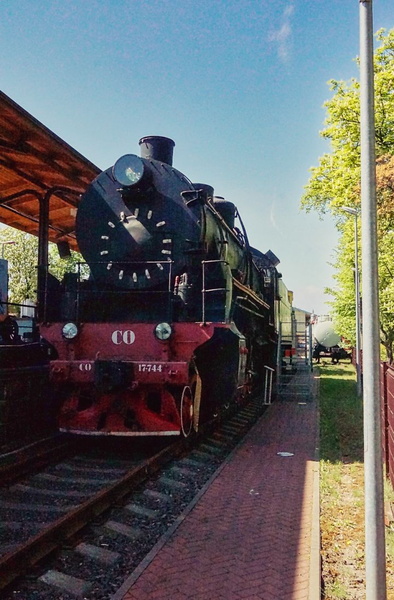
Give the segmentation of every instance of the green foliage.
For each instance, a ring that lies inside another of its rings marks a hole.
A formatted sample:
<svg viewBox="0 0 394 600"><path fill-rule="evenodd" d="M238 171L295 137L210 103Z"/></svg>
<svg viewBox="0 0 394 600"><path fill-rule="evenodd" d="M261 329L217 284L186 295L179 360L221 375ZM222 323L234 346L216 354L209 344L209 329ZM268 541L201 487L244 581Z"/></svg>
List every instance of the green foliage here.
<svg viewBox="0 0 394 600"><path fill-rule="evenodd" d="M354 343L355 339L354 235L354 217L343 212L340 207L346 206L358 209L360 204L360 84L355 78L349 82L330 80L329 85L333 95L325 104L327 113L324 130L320 134L330 142L331 150L320 158L318 166L311 168L311 175L301 202L303 209L307 211L316 210L321 216L328 213L334 215L340 235L334 266L336 270L334 288L325 290L334 297L331 303L334 320L339 332ZM386 349L388 360L393 361L394 330L394 157L394 29L390 31L380 30L376 36L380 44L374 54L375 84L375 112L377 175L380 316L381 321L382 343Z"/></svg>
<svg viewBox="0 0 394 600"><path fill-rule="evenodd" d="M10 227L6 227L0 230L0 243L3 258L8 259L9 279L9 302L18 303L22 303L28 299L35 302L37 298L37 273L38 251L38 238ZM76 270L76 263L81 260L81 256L77 253L73 252L71 257L67 259L61 259L58 254L56 245L50 243L49 250L49 269L51 273L61 280L65 272Z"/></svg>
<svg viewBox="0 0 394 600"><path fill-rule="evenodd" d="M8 260L9 278L9 302L20 303L28 299L36 301L37 275L36 269L38 252L38 239L26 233L7 227L4 229L0 230L0 240L2 247L2 254L4 258ZM3 244L5 242L9 243Z"/></svg>
<svg viewBox="0 0 394 600"><path fill-rule="evenodd" d="M380 324L382 332L382 343L385 348L389 362L393 363L394 333L394 231L391 229L379 236L379 293L380 315Z"/></svg>
<svg viewBox="0 0 394 600"><path fill-rule="evenodd" d="M335 215L341 206L357 206L359 202L360 156L360 102L359 98L360 84L355 78L348 82L332 80L328 83L334 96L324 104L327 111L325 127L320 135L331 143L331 152L323 155L318 166L310 168L312 175L307 185L301 204L306 211L317 210L321 215L332 211ZM377 156L394 154L394 29L389 32L380 29L376 37L381 43L374 56L375 78L375 108L376 152Z"/></svg>

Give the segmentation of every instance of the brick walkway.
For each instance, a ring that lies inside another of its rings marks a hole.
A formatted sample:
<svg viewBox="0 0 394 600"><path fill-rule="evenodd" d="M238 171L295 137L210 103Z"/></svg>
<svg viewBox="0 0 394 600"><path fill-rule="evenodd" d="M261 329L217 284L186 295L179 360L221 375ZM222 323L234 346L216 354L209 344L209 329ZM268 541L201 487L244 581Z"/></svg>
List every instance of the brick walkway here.
<svg viewBox="0 0 394 600"><path fill-rule="evenodd" d="M228 459L172 534L158 544L141 566L134 572L114 596L112 600L315 600L319 599L318 490L318 463L316 459L316 445L318 420L315 400L304 403L297 401L277 401L272 405ZM294 456L279 456L278 452L292 452Z"/></svg>

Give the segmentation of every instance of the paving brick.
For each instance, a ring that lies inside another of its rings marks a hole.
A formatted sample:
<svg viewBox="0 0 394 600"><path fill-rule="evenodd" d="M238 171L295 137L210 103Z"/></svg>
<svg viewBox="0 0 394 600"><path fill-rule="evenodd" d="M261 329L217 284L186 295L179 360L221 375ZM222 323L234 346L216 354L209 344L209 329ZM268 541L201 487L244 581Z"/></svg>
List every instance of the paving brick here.
<svg viewBox="0 0 394 600"><path fill-rule="evenodd" d="M230 600L309 600L309 583L313 497L313 487L316 467L315 456L317 425L317 410L314 401L301 405L296 402L274 402L233 453L212 483L178 528L137 579L130 578L130 588L121 595L115 594L113 600L142 600L146 598L165 600L201 599ZM282 451L293 452L293 456L282 457L277 454Z"/></svg>

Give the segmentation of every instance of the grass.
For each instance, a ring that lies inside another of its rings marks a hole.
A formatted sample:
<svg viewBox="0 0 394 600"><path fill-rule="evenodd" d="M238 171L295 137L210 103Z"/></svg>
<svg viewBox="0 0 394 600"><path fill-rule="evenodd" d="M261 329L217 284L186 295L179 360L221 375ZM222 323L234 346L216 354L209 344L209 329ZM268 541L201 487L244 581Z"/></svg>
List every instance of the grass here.
<svg viewBox="0 0 394 600"><path fill-rule="evenodd" d="M364 476L363 453L363 417L362 400L357 397L354 368L346 363L337 365L321 365L320 370L320 475L322 571L324 598L328 600L360 600L365 598L364 535ZM387 600L394 600L394 530L386 526L387 568ZM389 483L385 487L386 500L394 501L394 494Z"/></svg>

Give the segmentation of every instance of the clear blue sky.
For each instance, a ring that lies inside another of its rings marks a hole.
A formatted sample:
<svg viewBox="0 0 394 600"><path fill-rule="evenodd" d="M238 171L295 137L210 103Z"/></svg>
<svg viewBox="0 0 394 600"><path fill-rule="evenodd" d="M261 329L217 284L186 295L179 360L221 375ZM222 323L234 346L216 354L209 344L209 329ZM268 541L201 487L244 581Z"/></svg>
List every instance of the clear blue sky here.
<svg viewBox="0 0 394 600"><path fill-rule="evenodd" d="M322 222L316 216L299 211L300 199L309 176L309 169L329 147L319 136L325 116L323 102L331 96L326 82L331 78L347 80L358 73L353 59L359 52L359 0L1 0L0 5L0 77L3 91L100 168L106 168L125 152L139 153L138 139L145 135L165 135L175 140L174 165L194 181L210 183L218 194L237 204L252 244L264 252L270 249L281 259L280 269L298 307L321 314L328 312L324 288L333 284L329 265L336 243L336 231L329 217ZM394 27L394 0L374 0L374 30Z"/></svg>

